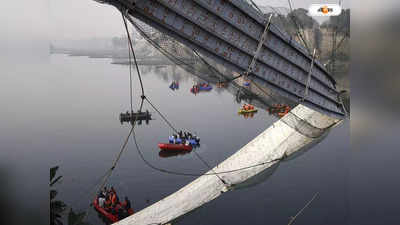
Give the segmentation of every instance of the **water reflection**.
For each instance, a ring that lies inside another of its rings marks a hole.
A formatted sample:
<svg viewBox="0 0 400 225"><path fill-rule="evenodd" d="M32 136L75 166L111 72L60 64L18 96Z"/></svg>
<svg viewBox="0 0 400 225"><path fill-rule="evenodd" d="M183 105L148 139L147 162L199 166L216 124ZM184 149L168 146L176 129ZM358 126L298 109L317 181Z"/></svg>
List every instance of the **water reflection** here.
<svg viewBox="0 0 400 225"><path fill-rule="evenodd" d="M191 151L175 151L165 150L161 150L159 153L159 157L163 158L167 158L180 156L185 155L191 153Z"/></svg>
<svg viewBox="0 0 400 225"><path fill-rule="evenodd" d="M282 104L290 106L290 108L294 108L298 104L290 100L281 96L274 94L271 90L266 87L261 87L263 90L259 90L260 86L256 87L250 83L248 78L240 78L228 83L223 83L218 77L204 73L200 73L192 74L178 66L174 65L169 66L141 66L140 68L141 72L144 76L155 75L164 82L170 84L174 81L179 83L180 82L184 83L190 81L192 82L194 86L201 83L206 83L214 85L213 92L220 94L225 91L229 92L233 95L236 102L240 103L244 102L253 104L263 111L267 111L272 106L278 104ZM280 118L280 116L273 114L271 115ZM202 92L193 92L195 95ZM250 118L255 115L248 115L248 118ZM267 95L264 93L270 93Z"/></svg>

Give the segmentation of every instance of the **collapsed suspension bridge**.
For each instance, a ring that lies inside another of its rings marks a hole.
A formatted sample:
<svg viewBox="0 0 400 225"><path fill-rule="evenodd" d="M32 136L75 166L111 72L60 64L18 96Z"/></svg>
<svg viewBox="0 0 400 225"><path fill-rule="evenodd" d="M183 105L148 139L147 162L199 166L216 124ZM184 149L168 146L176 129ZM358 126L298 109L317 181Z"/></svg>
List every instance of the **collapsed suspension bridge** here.
<svg viewBox="0 0 400 225"><path fill-rule="evenodd" d="M126 18L145 39L167 57L186 70L193 71L193 66L173 57L173 51L182 46L192 50L191 54L210 68L211 74L205 78L218 81L235 83L240 76L252 82L252 88L246 89L247 94L254 96L261 103L289 101L296 106L286 115L230 157L215 167L205 174L196 174L198 178L178 191L154 204L119 222L120 225L146 224L165 224L214 199L260 173L272 168L281 161L299 151L308 148L326 136L327 132L345 118L346 114L335 81L322 64L299 43L273 23L272 15L265 15L252 4L246 1L210 0L95 0L115 6L122 14L127 31ZM141 111L145 100L156 110L172 129L177 131L145 95L137 63L136 67L142 89ZM119 154L110 171L114 169L121 154L134 130L134 124ZM157 30L160 35L156 37L149 35L148 28ZM129 47L136 61L128 31ZM164 172L171 172L160 169L154 168ZM136 146L140 154L139 147L135 141Z"/></svg>

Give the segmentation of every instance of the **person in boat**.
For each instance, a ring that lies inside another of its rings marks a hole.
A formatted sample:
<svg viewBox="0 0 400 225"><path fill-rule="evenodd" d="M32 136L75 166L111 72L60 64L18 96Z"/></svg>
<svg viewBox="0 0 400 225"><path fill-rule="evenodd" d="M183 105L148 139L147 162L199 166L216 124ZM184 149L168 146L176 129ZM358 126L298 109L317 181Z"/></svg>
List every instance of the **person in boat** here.
<svg viewBox="0 0 400 225"><path fill-rule="evenodd" d="M185 140L184 144L187 146L191 145L191 143L187 140Z"/></svg>
<svg viewBox="0 0 400 225"><path fill-rule="evenodd" d="M189 131L188 133L188 138L189 140L193 138L193 136Z"/></svg>
<svg viewBox="0 0 400 225"><path fill-rule="evenodd" d="M105 196L103 192L104 191L99 191L97 198L98 196L98 203L100 207L104 207L105 200Z"/></svg>
<svg viewBox="0 0 400 225"><path fill-rule="evenodd" d="M118 202L119 204L119 200L117 195L116 192L112 186L111 189L111 199L110 197L111 201L111 206L114 207L115 207Z"/></svg>
<svg viewBox="0 0 400 225"><path fill-rule="evenodd" d="M101 197L98 198L98 203L100 207L104 208L105 206L105 198L101 196Z"/></svg>
<svg viewBox="0 0 400 225"><path fill-rule="evenodd" d="M131 203L127 196L126 196L124 201L121 205L123 206L125 210L129 210L131 207Z"/></svg>
<svg viewBox="0 0 400 225"><path fill-rule="evenodd" d="M187 141L188 137L188 132L185 131L184 133L184 137Z"/></svg>
<svg viewBox="0 0 400 225"><path fill-rule="evenodd" d="M107 194L107 188L108 187L104 186L102 192L102 193L104 196L105 198Z"/></svg>
<svg viewBox="0 0 400 225"><path fill-rule="evenodd" d="M173 134L173 144L175 144L177 139L177 135L175 134Z"/></svg>
<svg viewBox="0 0 400 225"><path fill-rule="evenodd" d="M180 138L184 137L182 135L182 130L181 129L178 133L179 137Z"/></svg>

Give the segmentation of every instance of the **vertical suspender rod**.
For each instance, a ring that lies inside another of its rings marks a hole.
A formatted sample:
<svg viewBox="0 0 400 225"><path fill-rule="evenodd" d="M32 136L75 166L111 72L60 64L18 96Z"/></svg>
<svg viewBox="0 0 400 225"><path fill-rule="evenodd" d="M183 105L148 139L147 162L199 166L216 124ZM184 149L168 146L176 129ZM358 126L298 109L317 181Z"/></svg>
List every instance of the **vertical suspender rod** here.
<svg viewBox="0 0 400 225"><path fill-rule="evenodd" d="M305 101L304 100L307 96L308 95L309 87L311 79L312 72L314 64L315 57L316 51L315 47L314 49L310 68L308 75L307 81L304 94L303 99L302 97L301 101Z"/></svg>
<svg viewBox="0 0 400 225"><path fill-rule="evenodd" d="M271 22L272 16L273 15L272 13L269 17L267 24L265 27L264 31L260 39L258 46L251 63L250 64L247 71L246 70L246 75L247 75L252 72L253 72L256 61L261 50L265 41L266 41L267 36Z"/></svg>

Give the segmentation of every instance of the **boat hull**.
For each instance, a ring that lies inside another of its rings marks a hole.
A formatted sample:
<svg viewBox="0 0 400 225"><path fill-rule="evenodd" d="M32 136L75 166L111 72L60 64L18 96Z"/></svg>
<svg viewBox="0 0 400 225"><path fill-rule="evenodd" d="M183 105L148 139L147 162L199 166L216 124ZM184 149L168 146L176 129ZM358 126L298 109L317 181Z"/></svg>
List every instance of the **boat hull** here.
<svg viewBox="0 0 400 225"><path fill-rule="evenodd" d="M254 109L250 110L239 110L238 113L241 114L249 113L253 113L259 111L257 109Z"/></svg>
<svg viewBox="0 0 400 225"><path fill-rule="evenodd" d="M191 145L177 144L163 143L159 143L158 146L161 150L174 151L190 151L192 150L192 146Z"/></svg>

